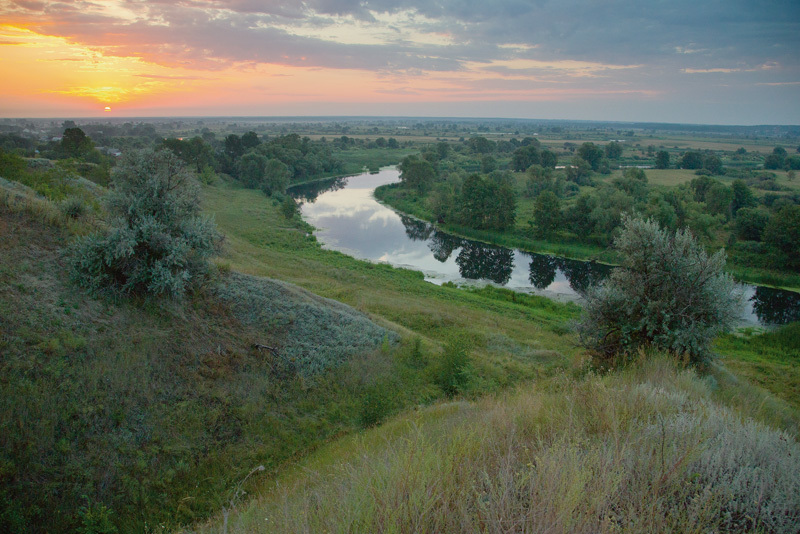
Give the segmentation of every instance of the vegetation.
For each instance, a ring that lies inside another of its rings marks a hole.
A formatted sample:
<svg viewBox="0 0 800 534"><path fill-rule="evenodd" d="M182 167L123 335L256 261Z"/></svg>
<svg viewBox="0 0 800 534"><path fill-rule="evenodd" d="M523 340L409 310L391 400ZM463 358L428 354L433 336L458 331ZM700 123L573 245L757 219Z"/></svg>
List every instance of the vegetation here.
<svg viewBox="0 0 800 534"><path fill-rule="evenodd" d="M229 533L261 531L302 533L350 531L367 532L593 532L618 530L626 532L747 531L794 532L800 524L800 449L793 437L751 420L743 420L734 408L715 403L713 383L662 359L656 358L622 373L578 378L562 375L512 393L471 403L447 403L404 415L377 429L330 444L277 481L229 518ZM218 523L211 523L198 532L218 532Z"/></svg>
<svg viewBox="0 0 800 534"><path fill-rule="evenodd" d="M209 219L200 216L198 184L179 159L168 151L130 152L115 170L112 191L108 198L109 213L114 217L111 230L106 234L93 234L78 241L73 249L72 274L74 281L95 293L108 290L124 293L143 293L181 295L207 273L207 259L219 252L222 239Z"/></svg>
<svg viewBox="0 0 800 534"><path fill-rule="evenodd" d="M625 217L622 230L614 243L623 261L600 286L587 292L583 318L577 327L584 345L606 361L634 354L641 349L655 348L688 358L693 363L704 362L709 356L709 346L715 336L731 328L740 314L741 296L732 279L723 272L725 258L722 250L709 258L690 233L684 230L673 234L662 229L656 221Z"/></svg>
<svg viewBox="0 0 800 534"><path fill-rule="evenodd" d="M185 528L235 531L414 530L502 531L547 525L565 531L632 530L797 531L798 402L796 324L771 332L748 331L718 336L711 347L720 357L700 375L650 352L624 369L602 376L595 375L569 326L580 316L580 307L489 286L470 290L427 284L420 273L364 262L320 248L283 186L399 162L412 152L433 169L433 180L422 189L400 186L387 191L409 211L487 241L555 248L572 256L614 259L604 246L618 234L620 215L629 205L659 221L688 220L706 247L716 248L737 234L729 250L745 267L776 254L792 259L792 210L781 227L775 215L797 204L789 152L770 175L758 169L777 143L793 139L791 129L690 128L677 134L669 124L622 131L615 125L592 127L519 121L349 120L295 124L243 119L168 120L147 122L58 123L0 123L0 320L0 516L0 531L141 532ZM216 274L178 299L136 294L127 299L93 296L70 282L65 251L79 236L109 232L105 185L129 171L116 154L165 148L202 179L196 199L226 237L226 249L212 261ZM505 187L514 205L507 226L460 210L469 180L483 192ZM652 165L662 150L673 165L690 149L702 153L706 169L623 170L616 166ZM244 157L267 163L245 187ZM544 284L554 265L543 259L534 279ZM484 268L507 255L491 253ZM269 165L277 180L266 186Z"/></svg>

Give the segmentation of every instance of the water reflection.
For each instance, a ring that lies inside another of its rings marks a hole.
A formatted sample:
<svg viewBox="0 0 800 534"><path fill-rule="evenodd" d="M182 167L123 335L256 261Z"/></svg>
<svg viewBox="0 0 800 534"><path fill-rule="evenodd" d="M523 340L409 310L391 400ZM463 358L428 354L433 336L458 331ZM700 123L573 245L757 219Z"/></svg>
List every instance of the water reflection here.
<svg viewBox="0 0 800 534"><path fill-rule="evenodd" d="M800 320L800 294L792 292L759 286L755 286L754 294L751 298L753 309L760 322L770 324L785 324L791 322Z"/></svg>
<svg viewBox="0 0 800 534"><path fill-rule="evenodd" d="M393 169L385 169L376 174L365 174L291 188L290 193L301 202L303 217L318 229L315 233L323 246L363 259L386 262L396 266L409 267L423 272L427 280L435 282L478 280L496 283L521 291L536 292L553 298L576 299L590 287L602 281L611 272L611 267L602 264L572 260L541 254L522 252L459 238L439 231L429 223L397 213L377 202L372 195L375 187L398 181L398 172ZM800 320L800 294L761 287L745 286L749 301L742 320L749 323L778 324Z"/></svg>
<svg viewBox="0 0 800 534"><path fill-rule="evenodd" d="M510 279L514 265L514 256L512 250L503 248L464 240L461 251L455 260L463 278L474 280L488 280L498 284L505 285Z"/></svg>
<svg viewBox="0 0 800 534"><path fill-rule="evenodd" d="M347 185L349 177L337 177L309 183L292 187L290 193L296 201L311 203L315 202L318 196L323 193L335 191L345 188Z"/></svg>
<svg viewBox="0 0 800 534"><path fill-rule="evenodd" d="M545 289L553 283L556 277L556 271L558 267L558 262L557 258L551 256L539 254L531 254L530 270L529 279L535 288L540 289Z"/></svg>

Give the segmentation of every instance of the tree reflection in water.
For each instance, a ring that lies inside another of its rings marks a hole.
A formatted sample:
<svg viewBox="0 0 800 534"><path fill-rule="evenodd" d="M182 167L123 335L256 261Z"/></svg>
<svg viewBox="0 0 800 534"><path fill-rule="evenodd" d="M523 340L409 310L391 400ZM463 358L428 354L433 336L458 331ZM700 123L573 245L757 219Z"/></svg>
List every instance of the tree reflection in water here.
<svg viewBox="0 0 800 534"><path fill-rule="evenodd" d="M552 256L540 254L530 253L531 260L530 267L529 279L535 288L540 289L545 289L553 283L556 277L556 273L558 266L558 259Z"/></svg>
<svg viewBox="0 0 800 534"><path fill-rule="evenodd" d="M401 221L405 229L406 235L411 239L415 241L424 241L430 238L434 231L433 226L423 221L404 215L400 215Z"/></svg>
<svg viewBox="0 0 800 534"><path fill-rule="evenodd" d="M340 190L347 186L348 182L348 177L337 177L328 179L316 181L306 184L291 186L289 193L294 199L301 203L313 203L320 194Z"/></svg>
<svg viewBox="0 0 800 534"><path fill-rule="evenodd" d="M757 286L752 299L754 311L761 323L778 325L800 320L800 294L783 290Z"/></svg>
<svg viewBox="0 0 800 534"><path fill-rule="evenodd" d="M437 230L429 223L401 215L401 219L407 237L414 241L426 241L435 259L442 263L447 262L454 252L460 249L455 260L461 276L467 279L485 279L500 284L507 284L513 274L514 254L512 250L455 237ZM528 281L537 289L544 290L554 283L560 271L567 280L572 290L579 294L585 293L590 287L599 283L611 272L613 267L598 263L566 259L544 254L520 253L530 257ZM800 320L800 294L788 291L756 286L752 299L754 314L762 324L782 324ZM317 183L294 188L292 192L295 197L315 198L324 187ZM346 179L339 178L328 182L328 188L338 189L347 185Z"/></svg>
<svg viewBox="0 0 800 534"><path fill-rule="evenodd" d="M598 284L610 274L612 267L594 262L574 260L562 258L558 258L559 267L569 282L571 288L577 293L582 295L591 287Z"/></svg>
<svg viewBox="0 0 800 534"><path fill-rule="evenodd" d="M513 270L513 252L508 249L466 241L455 261L458 265L462 277L469 279L487 279L499 284L506 284L510 278Z"/></svg>
<svg viewBox="0 0 800 534"><path fill-rule="evenodd" d="M446 234L442 232L436 231L428 244L429 248L432 252L435 259L442 263L446 262L455 250L459 248L463 245L463 240L459 238Z"/></svg>

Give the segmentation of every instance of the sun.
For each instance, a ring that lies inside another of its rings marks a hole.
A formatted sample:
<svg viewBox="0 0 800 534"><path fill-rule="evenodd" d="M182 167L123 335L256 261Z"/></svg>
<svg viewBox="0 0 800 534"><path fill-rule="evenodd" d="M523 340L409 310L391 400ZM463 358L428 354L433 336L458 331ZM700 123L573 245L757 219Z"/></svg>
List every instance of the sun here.
<svg viewBox="0 0 800 534"><path fill-rule="evenodd" d="M109 112L111 111L111 107L110 106L107 106L104 108L104 112Z"/></svg>

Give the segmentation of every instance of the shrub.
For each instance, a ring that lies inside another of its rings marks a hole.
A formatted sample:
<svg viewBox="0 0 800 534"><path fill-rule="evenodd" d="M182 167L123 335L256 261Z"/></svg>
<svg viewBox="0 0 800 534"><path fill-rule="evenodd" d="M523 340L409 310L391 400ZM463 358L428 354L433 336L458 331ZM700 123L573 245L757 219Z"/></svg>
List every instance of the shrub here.
<svg viewBox="0 0 800 534"><path fill-rule="evenodd" d="M67 218L74 219L79 219L85 215L87 211L86 205L82 199L78 197L71 196L63 200L59 205L60 210Z"/></svg>
<svg viewBox="0 0 800 534"><path fill-rule="evenodd" d="M106 234L96 234L80 239L72 248L72 277L79 284L95 292L109 289L126 293L180 294L207 271L207 259L219 251L222 238L211 221L200 216L199 191L196 179L185 168L181 160L168 150L130 152L115 170L113 181L113 189L108 198L109 211L113 217L111 231Z"/></svg>
<svg viewBox="0 0 800 534"><path fill-rule="evenodd" d="M634 353L643 347L654 346L677 355L685 355L694 363L703 362L709 355L709 343L715 335L728 329L737 318L742 294L728 274L724 274L725 254L722 250L709 257L687 229L672 234L662 229L655 221L638 219L625 215L623 219L623 228L614 243L623 261L600 286L587 293L584 314L578 325L582 344L605 360Z"/></svg>
<svg viewBox="0 0 800 534"><path fill-rule="evenodd" d="M454 338L447 343L445 350L435 375L435 383L443 390L446 395L451 397L463 391L470 378L470 360L468 344L466 340L458 338Z"/></svg>

